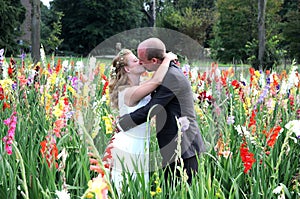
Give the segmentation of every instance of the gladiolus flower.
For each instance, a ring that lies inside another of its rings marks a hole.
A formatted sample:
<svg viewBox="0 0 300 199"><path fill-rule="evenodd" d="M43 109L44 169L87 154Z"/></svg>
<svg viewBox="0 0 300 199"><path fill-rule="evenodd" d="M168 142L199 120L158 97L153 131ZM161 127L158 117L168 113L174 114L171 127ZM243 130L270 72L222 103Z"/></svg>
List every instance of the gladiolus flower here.
<svg viewBox="0 0 300 199"><path fill-rule="evenodd" d="M103 96L106 92L106 90L109 84L109 82L107 78L103 73L101 76L103 80L102 81L104 85L103 86L102 94Z"/></svg>
<svg viewBox="0 0 300 199"><path fill-rule="evenodd" d="M297 115L297 119L300 119L300 109L299 109L296 111Z"/></svg>
<svg viewBox="0 0 300 199"><path fill-rule="evenodd" d="M235 117L233 116L228 116L227 120L227 124L232 125L230 124L234 124L235 120L234 121Z"/></svg>
<svg viewBox="0 0 300 199"><path fill-rule="evenodd" d="M199 101L202 102L206 101L210 104L214 101L212 95L211 95L207 92L205 90L201 92L200 92L198 96Z"/></svg>
<svg viewBox="0 0 300 199"><path fill-rule="evenodd" d="M240 154L242 161L244 165L244 173L248 173L248 172L252 167L252 166L256 160L255 161L254 154L250 152L249 151L249 150L244 142L243 144L242 142L240 149Z"/></svg>
<svg viewBox="0 0 300 199"><path fill-rule="evenodd" d="M4 124L8 126L9 130L8 131L8 136L7 134L4 138L3 136L3 141L5 144L5 148L7 152L8 155L11 155L12 153L12 143L14 139L15 132L17 121L17 119L16 112L13 112L9 119L4 120Z"/></svg>
<svg viewBox="0 0 300 199"><path fill-rule="evenodd" d="M18 80L19 80L21 86L22 86L26 85L28 81L25 77L24 75L20 75L22 76L18 76Z"/></svg>
<svg viewBox="0 0 300 199"><path fill-rule="evenodd" d="M178 121L181 127L181 132L185 132L189 127L190 122L186 116L178 118Z"/></svg>
<svg viewBox="0 0 300 199"><path fill-rule="evenodd" d="M55 192L58 197L58 199L70 199L70 194L65 190L60 191L56 190Z"/></svg>
<svg viewBox="0 0 300 199"><path fill-rule="evenodd" d="M104 179L100 176L97 176L99 177L93 179L88 182L88 193L91 193L96 195L94 196L98 199L108 199L108 186Z"/></svg>
<svg viewBox="0 0 300 199"><path fill-rule="evenodd" d="M300 138L300 120L293 120L289 122L285 125L285 129L286 128L291 131L294 132L297 138Z"/></svg>
<svg viewBox="0 0 300 199"><path fill-rule="evenodd" d="M4 90L0 84L0 100L3 100L4 98Z"/></svg>
<svg viewBox="0 0 300 199"><path fill-rule="evenodd" d="M252 115L251 113L250 121L248 125L248 127L255 126L256 126L256 119L255 121L256 114L256 110L252 110Z"/></svg>
<svg viewBox="0 0 300 199"><path fill-rule="evenodd" d="M269 133L267 133L267 145L271 147L273 147L275 144L278 136L283 130L280 126L276 126L276 127L270 129Z"/></svg>
<svg viewBox="0 0 300 199"><path fill-rule="evenodd" d="M102 117L102 118L104 121L105 122L106 134L111 134L113 131L112 122L110 118L111 117L105 116Z"/></svg>
<svg viewBox="0 0 300 199"><path fill-rule="evenodd" d="M56 145L57 144L51 141L53 143L48 143L48 140L45 140L40 143L41 147L42 147L40 151L42 155L43 158L46 158L47 163L49 168L50 168L53 162L57 159L58 159L58 150ZM55 167L58 168L58 164L56 162Z"/></svg>
<svg viewBox="0 0 300 199"><path fill-rule="evenodd" d="M234 88L234 89L238 89L239 87L239 82L237 80L233 80L231 84Z"/></svg>

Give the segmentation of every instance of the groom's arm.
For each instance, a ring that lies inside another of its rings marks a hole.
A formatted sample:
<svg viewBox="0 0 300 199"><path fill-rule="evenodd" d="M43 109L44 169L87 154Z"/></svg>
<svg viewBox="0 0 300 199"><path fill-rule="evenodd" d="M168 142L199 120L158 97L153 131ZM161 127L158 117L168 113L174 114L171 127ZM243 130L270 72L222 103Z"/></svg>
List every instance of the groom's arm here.
<svg viewBox="0 0 300 199"><path fill-rule="evenodd" d="M118 122L118 127L122 130L126 131L134 127L147 121L147 118L149 110L155 105L157 106L155 108L151 110L150 118L158 113L163 110L166 105L175 97L175 95L170 89L163 85L161 85L148 104L144 106L129 114L124 114L126 115L121 116Z"/></svg>

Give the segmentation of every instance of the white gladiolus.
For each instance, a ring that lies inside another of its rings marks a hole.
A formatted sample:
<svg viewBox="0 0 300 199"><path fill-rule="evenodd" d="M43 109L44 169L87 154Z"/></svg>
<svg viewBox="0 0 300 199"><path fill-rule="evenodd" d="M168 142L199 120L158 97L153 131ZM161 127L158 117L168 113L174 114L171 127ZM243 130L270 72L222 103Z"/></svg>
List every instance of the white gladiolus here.
<svg viewBox="0 0 300 199"><path fill-rule="evenodd" d="M57 199L70 199L70 194L65 190L60 191L56 190L55 192L58 197Z"/></svg>
<svg viewBox="0 0 300 199"><path fill-rule="evenodd" d="M300 138L300 120L293 120L289 122L285 125L285 128L295 133L296 137Z"/></svg>

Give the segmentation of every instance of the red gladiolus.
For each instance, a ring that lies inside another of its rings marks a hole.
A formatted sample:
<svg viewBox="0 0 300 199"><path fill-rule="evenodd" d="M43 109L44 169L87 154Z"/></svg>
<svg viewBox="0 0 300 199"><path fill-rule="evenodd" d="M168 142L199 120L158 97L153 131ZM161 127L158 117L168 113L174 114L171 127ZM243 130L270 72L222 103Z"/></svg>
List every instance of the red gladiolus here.
<svg viewBox="0 0 300 199"><path fill-rule="evenodd" d="M244 165L244 173L248 173L248 172L252 167L253 163L256 161L254 157L254 154L248 151L250 150L248 149L246 143L242 143L240 149L240 154L242 161Z"/></svg>
<svg viewBox="0 0 300 199"><path fill-rule="evenodd" d="M252 110L252 112L249 124L248 123L248 127L255 126L256 124L255 115L256 117L256 110Z"/></svg>
<svg viewBox="0 0 300 199"><path fill-rule="evenodd" d="M221 79L222 86L225 87L226 87L227 83L227 78L229 74L229 71L225 70L222 70L222 74L220 79Z"/></svg>
<svg viewBox="0 0 300 199"><path fill-rule="evenodd" d="M205 71L201 76L199 71L198 75L200 78L200 80L205 81L206 79L207 73Z"/></svg>
<svg viewBox="0 0 300 199"><path fill-rule="evenodd" d="M59 72L61 69L62 68L61 61L62 60L58 59L57 65L55 69L56 73L60 73Z"/></svg>
<svg viewBox="0 0 300 199"><path fill-rule="evenodd" d="M66 105L67 106L69 102L67 97L66 97L62 100L64 100L64 105Z"/></svg>
<svg viewBox="0 0 300 199"><path fill-rule="evenodd" d="M237 80L233 80L232 83L231 83L234 88L234 89L238 89L239 87L239 82Z"/></svg>
<svg viewBox="0 0 300 199"><path fill-rule="evenodd" d="M208 103L212 103L213 102L213 98L210 94L209 96L205 90L201 92L200 92L198 96L198 98L200 101L201 102L207 101Z"/></svg>
<svg viewBox="0 0 300 199"><path fill-rule="evenodd" d="M109 84L109 82L107 78L103 73L102 76L101 76L104 81L105 81L102 92L102 95L104 95Z"/></svg>
<svg viewBox="0 0 300 199"><path fill-rule="evenodd" d="M255 69L251 67L250 69L249 67L250 77L250 87L252 87L252 82L254 78L253 78L255 75L254 71L255 73Z"/></svg>
<svg viewBox="0 0 300 199"><path fill-rule="evenodd" d="M3 112L6 108L10 108L10 104L5 102L3 104Z"/></svg>
<svg viewBox="0 0 300 199"><path fill-rule="evenodd" d="M275 126L275 127L270 129L270 131L266 134L267 140L267 145L271 147L273 147L275 144L278 136L282 128L279 126Z"/></svg>
<svg viewBox="0 0 300 199"><path fill-rule="evenodd" d="M49 143L47 142L49 141L45 140L40 143L41 147L42 147L40 151L42 155L43 158L46 158L47 163L49 168L50 168L53 162L57 159L58 159L58 151L57 147L55 143ZM56 163L55 162L55 167L58 168L58 164Z"/></svg>
<svg viewBox="0 0 300 199"><path fill-rule="evenodd" d="M10 62L8 69L8 74L10 78L14 78L16 74L15 67L16 62L12 59L14 58L12 58L11 57Z"/></svg>
<svg viewBox="0 0 300 199"><path fill-rule="evenodd" d="M0 100L3 100L4 98L4 90L0 84Z"/></svg>
<svg viewBox="0 0 300 199"><path fill-rule="evenodd" d="M290 95L289 98L290 105L292 110L294 110L294 96L292 95Z"/></svg>

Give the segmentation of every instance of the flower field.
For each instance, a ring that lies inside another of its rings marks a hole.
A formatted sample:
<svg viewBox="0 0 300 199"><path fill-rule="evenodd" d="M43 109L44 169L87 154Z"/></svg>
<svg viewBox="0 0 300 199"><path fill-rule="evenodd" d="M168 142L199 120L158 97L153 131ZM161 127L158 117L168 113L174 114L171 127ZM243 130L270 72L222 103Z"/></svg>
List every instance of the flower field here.
<svg viewBox="0 0 300 199"><path fill-rule="evenodd" d="M0 82L1 132L0 157L0 198L117 198L117 192L106 173L98 174L90 169L89 152L93 153L100 165L105 148L114 132L114 124L117 114L110 108L108 90L110 65L100 63L94 57L85 62L80 59L65 59L47 58L42 52L42 61L34 65L24 54L18 61L0 56L1 75ZM231 68L219 70L216 63L212 63L211 69L202 72L194 68L189 70L182 67L184 74L190 79L192 88L195 94L195 107L201 132L207 144L208 151L199 158L199 171L189 186L184 177L177 179L180 183L167 187L164 183L162 172L159 168L153 171L148 185L144 184L141 176L127 183L120 198L192 198L299 198L300 164L298 153L300 149L300 108L299 79L298 66L294 63L285 71L257 71L252 68L237 72Z"/></svg>

